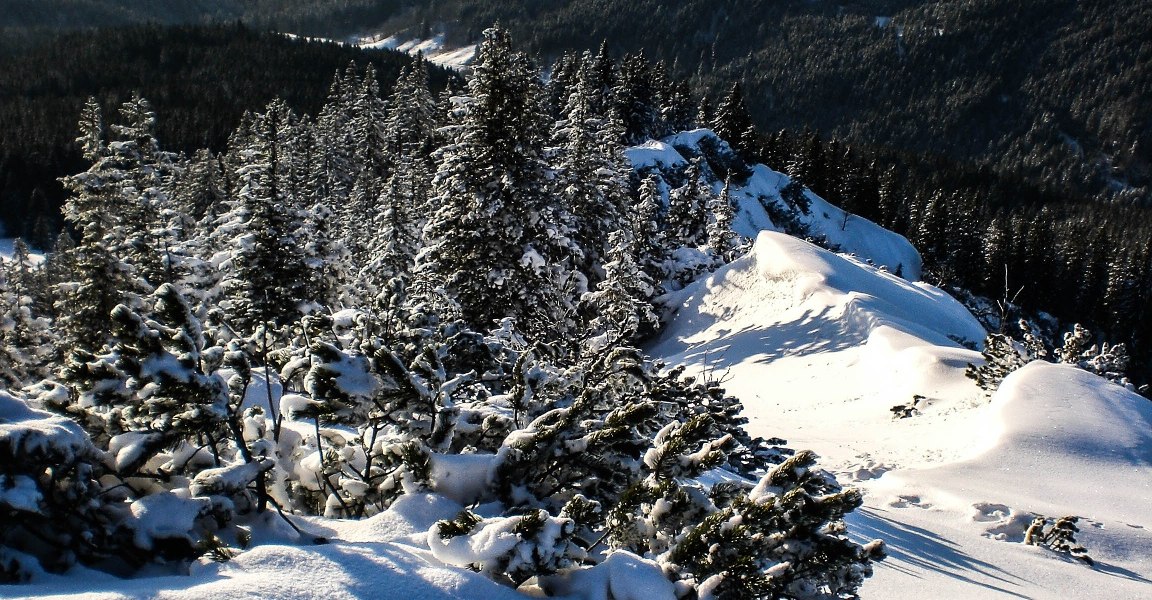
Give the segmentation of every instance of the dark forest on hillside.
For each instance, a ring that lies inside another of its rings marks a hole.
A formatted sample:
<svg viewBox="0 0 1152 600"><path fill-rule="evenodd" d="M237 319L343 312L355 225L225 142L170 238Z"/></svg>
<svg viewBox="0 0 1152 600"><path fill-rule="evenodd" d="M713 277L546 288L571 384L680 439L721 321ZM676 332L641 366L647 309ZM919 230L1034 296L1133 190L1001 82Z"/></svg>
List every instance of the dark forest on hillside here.
<svg viewBox="0 0 1152 600"><path fill-rule="evenodd" d="M157 133L172 150L189 152L203 146L220 151L245 111L260 109L276 96L298 110L314 114L325 102L332 73L354 61L363 66L371 63L389 86L411 58L391 51L364 51L335 44L295 41L276 34L262 33L241 25L185 27L146 26L67 34L19 53L0 56L0 217L9 235L25 237L37 247L48 247L63 222L59 212L65 193L57 178L84 168L76 138L76 117L86 98L93 95L106 108L116 107L136 91L150 99L162 115ZM451 75L433 67L430 76L433 89L443 88Z"/></svg>

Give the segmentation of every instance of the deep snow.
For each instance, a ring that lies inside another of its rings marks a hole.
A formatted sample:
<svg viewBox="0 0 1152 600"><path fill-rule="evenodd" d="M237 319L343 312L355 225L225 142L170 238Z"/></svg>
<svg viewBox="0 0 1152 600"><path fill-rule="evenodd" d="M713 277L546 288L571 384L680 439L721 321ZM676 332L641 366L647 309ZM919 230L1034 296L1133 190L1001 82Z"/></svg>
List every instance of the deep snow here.
<svg viewBox="0 0 1152 600"><path fill-rule="evenodd" d="M915 282L920 260L906 240L863 219L848 217L813 195L809 227L854 256L839 255L776 232L761 199L777 197L787 177L757 166L749 182L732 190L741 209L737 229L756 240L752 252L671 297L676 308L664 333L647 348L656 357L724 381L726 389L743 400L753 435L785 437L792 448L813 448L841 481L864 489L866 505L849 518L850 532L861 541L884 538L890 554L862 589L863 598L1148 598L1152 590L1152 402L1074 367L1034 363L1011 375L990 399L962 374L984 335L978 323L958 302L932 286ZM63 576L40 574L30 586L0 586L0 597L167 598L241 597L256 598L523 598L520 594L468 570L443 564L430 549L428 530L437 519L454 517L470 490L443 490L444 495L403 496L392 510L360 522L295 517L309 536L303 540L274 514L254 530L254 547L222 565L203 560L187 574L163 574L127 581L82 568ZM669 598L650 564L623 555L575 578L542 583L573 598ZM1046 549L1023 545L1023 533L1034 514L1082 516L1080 540L1098 564L1092 568ZM654 142L628 151L635 165L684 160L671 143L689 144L707 133L689 132L696 138ZM280 408L280 388L273 373L271 387L259 381L249 390L248 403ZM914 402L918 415L894 420L891 406ZM20 482L12 482L11 501L20 501ZM328 539L328 544L309 544L314 535Z"/></svg>
<svg viewBox="0 0 1152 600"><path fill-rule="evenodd" d="M761 232L751 253L681 292L675 319L649 350L671 364L686 362L697 372L723 380L727 389L743 400L753 434L785 437L791 447L814 449L841 481L865 490L865 507L849 517L850 529L859 541L884 538L891 553L861 590L864 598L1147 598L1152 589L1152 403L1126 389L1072 366L1034 363L1009 376L990 400L963 373L967 363L979 361L981 355L960 345L983 337L979 325L959 303L932 286L910 283L854 260L778 233ZM1053 552L1020 543L1035 516L1080 515L1080 538L1098 564L1092 568ZM890 407L912 401L917 394L919 415L894 420Z"/></svg>

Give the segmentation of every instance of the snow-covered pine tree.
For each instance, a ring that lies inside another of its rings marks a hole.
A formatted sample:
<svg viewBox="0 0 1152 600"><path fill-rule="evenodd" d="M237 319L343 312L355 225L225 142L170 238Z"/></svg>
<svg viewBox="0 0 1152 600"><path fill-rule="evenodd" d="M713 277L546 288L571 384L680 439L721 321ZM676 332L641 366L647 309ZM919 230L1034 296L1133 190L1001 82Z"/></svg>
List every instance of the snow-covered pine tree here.
<svg viewBox="0 0 1152 600"><path fill-rule="evenodd" d="M657 135L660 118L660 92L654 80L653 67L641 53L635 55L629 54L622 59L614 91L615 109L621 120L624 130L624 141L629 144L638 144Z"/></svg>
<svg viewBox="0 0 1152 600"><path fill-rule="evenodd" d="M615 95L619 78L619 70L608 49L606 39L601 44L595 56L586 54L582 56L582 61L589 69L588 88L592 114L601 115L610 115L617 104ZM618 110L615 118L622 118Z"/></svg>
<svg viewBox="0 0 1152 600"><path fill-rule="evenodd" d="M494 490L508 507L545 507L555 514L576 498L609 506L638 478L641 456L653 437L667 419L658 403L645 393L645 384L653 379L652 366L646 364L638 350L617 344L586 354L582 361L560 381L536 384L537 417L507 437L498 453L498 463L494 472Z"/></svg>
<svg viewBox="0 0 1152 600"><path fill-rule="evenodd" d="M391 158L388 154L386 135L386 122L387 114L385 101L381 97L374 67L369 65L360 79L350 107L352 117L348 123L355 143L351 157L354 170L354 176L347 203L331 205L334 215L333 231L349 252L352 259L361 264L366 256L367 226L372 220L366 217L378 211L376 203L390 170ZM315 198L320 202L331 202L326 198Z"/></svg>
<svg viewBox="0 0 1152 600"><path fill-rule="evenodd" d="M177 156L161 150L155 137L156 118L149 101L134 93L119 109L120 118L111 128L113 135L109 145L111 168L120 170L117 183L120 199L118 225L106 240L111 250L133 269L135 276L146 281L140 288L146 292L162 283L176 279L170 254L175 242L168 222L180 220L168 214L172 209L169 196L171 181L175 173Z"/></svg>
<svg viewBox="0 0 1152 600"><path fill-rule="evenodd" d="M410 156L425 161L425 166L432 168L431 156L436 144L437 130L442 124L442 116L436 98L429 88L428 62L419 54L410 66L405 68L396 82L388 102L389 110L385 123L385 137L387 153L391 161L401 156Z"/></svg>
<svg viewBox="0 0 1152 600"><path fill-rule="evenodd" d="M360 271L359 283L370 297L367 303L375 308L380 319L385 322L397 323L403 320L399 312L402 308L394 293L398 288L403 288L410 277L420 243L421 220L417 215L427 203L429 174L425 169L425 161L419 156L400 154L377 202L377 211L371 216L372 234L369 240L367 258Z"/></svg>
<svg viewBox="0 0 1152 600"><path fill-rule="evenodd" d="M615 231L608 235L610 249L604 265L605 276L595 291L585 294L583 302L591 318L589 325L591 335L604 337L604 342L629 341L639 335L651 333L660 321L652 308L652 300L655 296L655 286L637 262L631 240L623 231Z"/></svg>
<svg viewBox="0 0 1152 600"><path fill-rule="evenodd" d="M565 288L572 279L572 262L579 251L570 240L564 208L553 202L544 151L546 117L542 109L539 77L526 57L512 50L509 34L498 28L487 29L468 83L469 97L458 99L465 103L451 143L440 151L438 171L433 182L432 203L438 208L424 230L425 248L417 258L416 276L444 289L460 306L466 322L482 330L506 316L513 316L521 328L533 338L562 339L569 328L574 298Z"/></svg>
<svg viewBox="0 0 1152 600"><path fill-rule="evenodd" d="M210 225L224 208L224 202L227 197L227 184L220 157L208 149L199 149L191 156L173 183L172 204L198 224L206 223ZM202 230L198 228L183 231L184 239L199 237Z"/></svg>
<svg viewBox="0 0 1152 600"><path fill-rule="evenodd" d="M399 323L400 298L394 292L405 288L420 244L420 233L433 209L428 203L433 165L432 154L441 118L435 98L428 87L427 63L419 54L412 64L403 70L394 87L383 129L385 155L389 165L387 178L381 182L380 193L371 206L361 217L364 224L359 234L363 239L357 244L365 250L357 260L361 266L359 275L360 285L368 304L374 305L383 322Z"/></svg>
<svg viewBox="0 0 1152 600"><path fill-rule="evenodd" d="M354 108L361 83L356 64L352 62L343 70L336 73L330 85L326 102L315 119L315 148L318 152L312 184L316 199L323 199L332 206L345 207L359 168L354 161L353 153L356 146L356 132L351 124L356 113Z"/></svg>
<svg viewBox="0 0 1152 600"><path fill-rule="evenodd" d="M730 194L731 183L728 179L719 195L711 197L707 208L710 218L707 225L707 244L722 261L727 262L733 259L741 244L740 236L732 228L735 217L735 211Z"/></svg>
<svg viewBox="0 0 1152 600"><path fill-rule="evenodd" d="M106 319L111 310L129 294L144 291L146 284L133 277L134 269L119 257L129 242L129 227L134 231L149 227L153 221L141 211L140 198L125 169L123 154L131 154L134 144L120 140L115 150L106 140L101 109L95 99L90 98L81 113L79 142L84 150L84 157L93 164L86 172L61 179L70 194L63 208L65 220L79 232L81 237L62 260L70 265L73 279L59 282L56 300L58 318L56 324L65 354L74 349L97 350L107 339ZM126 225L124 220L135 217L136 222Z"/></svg>
<svg viewBox="0 0 1152 600"><path fill-rule="evenodd" d="M683 186L670 192L668 215L666 223L667 240L673 247L684 246L693 248L703 244L707 238L708 213L706 209L712 201L712 192L702 178L702 159L698 158L693 160L685 172L685 182Z"/></svg>
<svg viewBox="0 0 1152 600"><path fill-rule="evenodd" d="M22 264L21 253L17 251L11 264L0 259L0 389L16 389L33 383L50 375L49 360L55 356L54 340L49 320L37 314L30 288L31 273Z"/></svg>
<svg viewBox="0 0 1152 600"><path fill-rule="evenodd" d="M554 124L552 138L556 147L553 161L556 171L556 186L562 202L573 213L573 237L582 254L579 267L593 286L600 278L599 270L609 249L608 234L623 228L627 199L627 175L630 171L623 156L621 143L622 129L610 116L593 114L593 76L590 64L579 68L563 113L563 119Z"/></svg>
<svg viewBox="0 0 1152 600"><path fill-rule="evenodd" d="M710 123L712 128L720 138L726 141L746 158L746 152L754 149L745 147L746 133L754 127L743 97L743 92L740 83L736 82L732 86L727 94L720 102Z"/></svg>
<svg viewBox="0 0 1152 600"><path fill-rule="evenodd" d="M997 389L1000 383L1007 375L1023 366L1027 361L1018 349L1015 341L1008 334L996 333L990 333L985 337L983 353L984 362L979 366L969 363L964 374L971 379L989 395Z"/></svg>
<svg viewBox="0 0 1152 600"><path fill-rule="evenodd" d="M224 380L205 370L202 358L205 342L199 321L192 314L186 301L172 284L163 284L155 294L149 319L125 305L118 305L111 313L113 342L106 353L98 355L75 353L60 378L74 388L75 402L57 406L63 411L80 417L95 441L111 452L116 472L122 477L132 477L157 454L183 440L199 446L207 439L220 440L227 413L227 398ZM169 472L182 470L174 467Z"/></svg>
<svg viewBox="0 0 1152 600"><path fill-rule="evenodd" d="M571 95L574 91L581 68L591 61L591 55L586 51L581 57L571 52L565 52L552 65L545 88L546 96L546 102L551 118L556 121L563 119Z"/></svg>
<svg viewBox="0 0 1152 600"><path fill-rule="evenodd" d="M282 100L274 100L266 108L265 112L254 116L246 146L231 149L237 156L236 197L232 209L222 217L217 228L219 237L231 237L232 253L222 266L225 272L222 287L230 303L229 314L235 326L249 332L262 322L289 323L298 317L300 303L308 298L306 286L308 268L302 239L298 237L301 214L289 182L294 156L295 115Z"/></svg>
<svg viewBox="0 0 1152 600"><path fill-rule="evenodd" d="M316 312L322 308L337 309L348 305L356 300L358 290L352 289L350 254L334 230L337 220L331 209L324 203L318 202L305 212L295 235L302 243L306 271L299 299L305 312Z"/></svg>
<svg viewBox="0 0 1152 600"><path fill-rule="evenodd" d="M0 390L0 414L4 414L4 425L0 430L0 461L5 466L0 478L0 485L14 493L6 493L0 513L0 554L4 555L6 563L0 573L0 581L5 584L27 582L39 566L51 572L66 570L78 561L95 562L115 553L117 526L125 516L109 504L97 479L102 475L101 454L81 428L70 419L30 408L25 399ZM10 554L13 550L20 553L16 559Z"/></svg>
<svg viewBox="0 0 1152 600"><path fill-rule="evenodd" d="M667 274L664 270L663 264L668 252L664 229L663 203L659 180L654 174L643 180L640 186L638 199L633 210L630 224L633 243L634 258L654 282L662 282Z"/></svg>
<svg viewBox="0 0 1152 600"><path fill-rule="evenodd" d="M687 82L680 80L674 80L669 83L669 88L662 96L661 119L665 125L665 131L670 135L682 131L690 130L697 127L696 116L697 105Z"/></svg>
<svg viewBox="0 0 1152 600"><path fill-rule="evenodd" d="M683 534L665 558L668 568L692 582L700 597L717 599L853 597L872 571L872 563L884 557L884 543L877 539L861 546L848 538L843 517L863 504L859 490L841 488L830 475L815 468L816 456L808 451L802 451L777 466L746 494L738 494Z"/></svg>

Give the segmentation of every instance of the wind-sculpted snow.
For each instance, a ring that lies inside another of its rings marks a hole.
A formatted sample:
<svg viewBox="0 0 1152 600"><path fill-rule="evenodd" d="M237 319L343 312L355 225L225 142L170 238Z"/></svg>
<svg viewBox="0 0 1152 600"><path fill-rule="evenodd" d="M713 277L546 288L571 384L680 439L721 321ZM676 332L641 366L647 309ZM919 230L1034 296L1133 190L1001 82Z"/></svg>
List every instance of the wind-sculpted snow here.
<svg viewBox="0 0 1152 600"><path fill-rule="evenodd" d="M951 481L963 481L967 492L1048 515L1063 511L1119 528L1127 522L1152 527L1152 402L1124 388L1078 368L1036 361L1017 371L1005 379L991 400L990 425L1000 429L996 445L975 459L926 473L924 478L946 489Z"/></svg>
<svg viewBox="0 0 1152 600"><path fill-rule="evenodd" d="M1152 582L1152 420L1152 402L1088 372L1066 365L1032 363L1008 377L989 401L963 372L982 357L966 347L979 345L984 331L959 303L934 286L910 282L861 262L779 233L762 231L750 253L675 295L665 330L649 349L670 364L686 363L699 374L716 379L743 401L753 434L786 438L790 447L814 449L840 480L865 490L865 506L848 519L856 541L884 538L889 556L862 590L866 598L993 598L1146 597ZM1092 568L1065 555L1023 543L1026 529L1037 516L1081 516L1079 540L1097 564ZM892 407L907 407L909 418L894 418Z"/></svg>

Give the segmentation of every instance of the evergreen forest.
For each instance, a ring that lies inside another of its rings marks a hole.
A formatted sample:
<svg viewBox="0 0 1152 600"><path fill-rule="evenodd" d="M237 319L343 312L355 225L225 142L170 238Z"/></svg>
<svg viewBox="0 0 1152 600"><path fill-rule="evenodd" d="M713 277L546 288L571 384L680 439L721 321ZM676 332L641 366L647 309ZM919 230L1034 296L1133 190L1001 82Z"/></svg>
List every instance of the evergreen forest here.
<svg viewBox="0 0 1152 600"><path fill-rule="evenodd" d="M714 134L689 166L663 175L636 173L623 156L626 145L706 124L722 132L748 120L736 96L721 104L710 122L700 123L690 98L638 55L616 61L605 52L569 56L571 75L544 83L539 65L514 48L507 30L488 29L463 88L437 94L423 58L408 62L385 93L373 62L338 68L316 113L300 112L278 97L242 115L222 150L169 151L157 137L162 116L146 97L133 92L112 111L90 96L79 111L77 144L86 167L63 178L67 227L40 265L21 241L3 270L0 356L3 474L0 556L9 583L82 565L124 575L208 556L227 561L272 519L282 519L309 543L295 517L364 518L382 513L405 495L434 491L455 498L467 508L436 526L435 557L510 585L599 561L607 550L648 556L680 590L723 598L853 595L884 554L882 541L856 542L846 535L842 518L861 505L861 495L816 466L815 454L746 433L741 404L713 380L648 360L635 343L659 328L658 298L739 255L747 243L731 229L735 209L726 189L711 184L748 177L747 160ZM706 486L698 478L721 467L737 478Z"/></svg>

